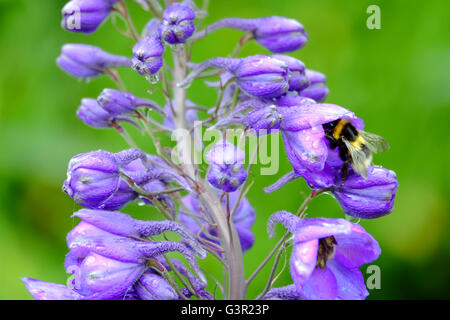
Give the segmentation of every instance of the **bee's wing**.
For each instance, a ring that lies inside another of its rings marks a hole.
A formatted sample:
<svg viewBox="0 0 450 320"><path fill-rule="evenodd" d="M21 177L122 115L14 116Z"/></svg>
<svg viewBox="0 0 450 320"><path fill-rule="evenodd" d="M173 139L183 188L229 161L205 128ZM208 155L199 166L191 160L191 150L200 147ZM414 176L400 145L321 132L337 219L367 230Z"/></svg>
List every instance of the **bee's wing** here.
<svg viewBox="0 0 450 320"><path fill-rule="evenodd" d="M385 151L389 150L390 147L387 141L383 138L382 137L375 134L363 131L360 130L359 133L363 138L365 140L365 144L372 152L376 153Z"/></svg>
<svg viewBox="0 0 450 320"><path fill-rule="evenodd" d="M352 167L354 171L362 176L362 177L367 178L367 169L370 165L372 161L372 155L369 151L369 150L362 148L364 147L356 148L348 141L349 140L343 139L344 142L346 146L349 151L351 157L351 161Z"/></svg>

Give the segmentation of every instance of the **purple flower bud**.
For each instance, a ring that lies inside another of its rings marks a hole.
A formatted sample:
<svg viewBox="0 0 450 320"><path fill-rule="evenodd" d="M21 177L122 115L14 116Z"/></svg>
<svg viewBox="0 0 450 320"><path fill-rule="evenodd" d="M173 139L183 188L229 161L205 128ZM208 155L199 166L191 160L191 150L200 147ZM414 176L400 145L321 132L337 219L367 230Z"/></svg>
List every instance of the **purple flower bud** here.
<svg viewBox="0 0 450 320"><path fill-rule="evenodd" d="M180 224L170 221L147 221L137 220L126 214L116 211L93 210L87 209L82 209L73 214L84 221L100 229L116 235L133 238L144 238L164 233L170 231L180 234L198 254L202 258L206 258L206 251L200 247L197 241L188 233L184 230Z"/></svg>
<svg viewBox="0 0 450 320"><path fill-rule="evenodd" d="M81 265L87 256L94 253L103 257L122 262L145 265L148 259L158 257L169 252L180 252L186 259L192 268L201 278L202 283L206 281L191 251L183 244L177 242L167 241L153 242L136 240L111 234L99 235L96 231L93 236L87 235L76 237L72 236L68 238L68 246L70 251L66 258L65 265L68 270L74 269L72 263L76 265Z"/></svg>
<svg viewBox="0 0 450 320"><path fill-rule="evenodd" d="M299 219L294 237L294 247L291 255L290 268L292 279L303 299L326 299L331 300L364 299L368 294L362 274L358 268L377 259L381 252L380 248L376 240L359 225L350 222L344 219L334 219L313 218L309 219Z"/></svg>
<svg viewBox="0 0 450 320"><path fill-rule="evenodd" d="M190 37L191 37L195 30L194 20L196 16L194 11L191 7L186 4L180 3L175 3L164 10L162 17L162 21L159 27L159 34L163 40L170 44L177 44L184 43Z"/></svg>
<svg viewBox="0 0 450 320"><path fill-rule="evenodd" d="M201 231L200 236L214 243L219 243L210 236L217 236L215 229L203 218L205 210L199 201L190 194L182 198L183 203L190 212L194 214L201 225L200 225L188 214L184 212L180 212L179 219L192 233L197 234ZM253 234L250 230L254 223L256 218L256 214L249 201L244 197L238 206L233 217L233 221L240 240L241 246L244 252L248 250L253 246L254 240ZM239 196L239 192L234 192L229 194L230 202L230 208L232 209L238 200ZM226 206L225 196L222 200L222 205Z"/></svg>
<svg viewBox="0 0 450 320"><path fill-rule="evenodd" d="M145 300L176 300L179 298L178 295L166 280L160 276L152 273L144 273L137 283L135 285L135 290L140 299Z"/></svg>
<svg viewBox="0 0 450 320"><path fill-rule="evenodd" d="M265 300L301 300L301 297L295 286L296 285L290 285L284 287L278 288L274 288L268 291L267 294L262 298Z"/></svg>
<svg viewBox="0 0 450 320"><path fill-rule="evenodd" d="M108 210L114 210L120 208L129 202L137 198L137 194L128 186L128 184L119 177L119 166L112 153L101 150L91 152L75 156L70 160L67 173L67 179L64 183L63 187L63 191L73 198L76 203L89 208L100 208Z"/></svg>
<svg viewBox="0 0 450 320"><path fill-rule="evenodd" d="M380 217L390 213L393 209L396 192L399 184L396 178L395 172L381 167L372 166L367 169L368 175L366 179L360 175L352 172L345 180L341 186L339 182L333 189L333 193L346 214L357 218L368 219Z"/></svg>
<svg viewBox="0 0 450 320"><path fill-rule="evenodd" d="M178 86L183 87L189 86L194 79L201 73L206 70L212 68L217 68L229 72L234 75L238 84L243 91L253 96L264 98L274 98L283 95L289 88L290 73L287 64L279 60L269 56L261 55L254 55L242 59L226 58L214 58L206 61L197 66Z"/></svg>
<svg viewBox="0 0 450 320"><path fill-rule="evenodd" d="M161 42L159 35L155 33L146 37L145 37L136 44L133 48L132 68L142 75L147 77L151 77L155 75L163 65L163 59L164 47Z"/></svg>
<svg viewBox="0 0 450 320"><path fill-rule="evenodd" d="M178 176L173 172L148 164L148 155L137 149L129 149L118 153L112 153L100 150L78 155L72 158L69 163L67 174L67 178L63 185L63 191L73 198L75 202L83 206L94 209L98 208L108 210L115 210L120 208L129 202L137 198L137 194L120 175L121 171L134 181L135 185L144 185L153 180L175 181L184 187L188 188L187 184L184 179Z"/></svg>
<svg viewBox="0 0 450 320"><path fill-rule="evenodd" d="M224 140L210 149L206 156L207 161L210 163L210 167L207 176L208 181L217 188L229 192L236 191L244 182L247 178L247 174L243 166L245 158L245 153L225 140Z"/></svg>
<svg viewBox="0 0 450 320"><path fill-rule="evenodd" d="M291 78L289 82L289 91L300 91L309 86L309 80L305 73L305 66L303 62L293 57L288 56L284 55L274 55L273 57L286 63L290 71Z"/></svg>
<svg viewBox="0 0 450 320"><path fill-rule="evenodd" d="M104 89L98 97L97 101L109 114L114 116L127 114L134 113L138 107L143 106L153 109L164 115L164 111L152 101L145 99L138 98L131 93L119 91L114 89Z"/></svg>
<svg viewBox="0 0 450 320"><path fill-rule="evenodd" d="M85 123L91 126L100 128L105 127L110 127L112 124L113 118L105 109L101 107L95 99L83 98L81 104L77 111L77 116Z"/></svg>
<svg viewBox="0 0 450 320"><path fill-rule="evenodd" d="M62 12L63 18L61 23L62 27L69 31L87 33L93 33L104 22L111 12L114 6L119 0L101 0L97 1L83 0L71 0L63 7Z"/></svg>
<svg viewBox="0 0 450 320"><path fill-rule="evenodd" d="M33 298L37 300L77 300L82 298L82 296L76 292L64 285L60 284L50 283L30 278L23 278L21 279L25 284L26 288Z"/></svg>
<svg viewBox="0 0 450 320"><path fill-rule="evenodd" d="M84 44L67 44L62 47L62 53L57 59L57 64L65 71L72 76L80 78L91 78L100 75L106 68L123 66L128 68L131 64L129 59L125 57L110 54L97 47Z"/></svg>
<svg viewBox="0 0 450 320"><path fill-rule="evenodd" d="M130 263L108 258L91 252L87 257L84 258L75 275L75 290L89 300L97 299L101 300L122 299L129 289L141 275L145 269L145 264Z"/></svg>
<svg viewBox="0 0 450 320"><path fill-rule="evenodd" d="M306 69L306 77L309 79L310 85L306 88L300 91L301 96L307 97L312 99L318 102L321 102L325 100L329 93L329 89L326 85L326 79L325 75L317 71Z"/></svg>
<svg viewBox="0 0 450 320"><path fill-rule="evenodd" d="M297 50L303 47L307 42L308 36L304 29L303 25L295 19L291 19L284 17L273 16L254 19L230 18L223 19L207 27L204 31L200 32L194 36L194 39L200 38L207 34L224 27L236 29L252 33L255 40L267 49L275 53L283 53Z"/></svg>

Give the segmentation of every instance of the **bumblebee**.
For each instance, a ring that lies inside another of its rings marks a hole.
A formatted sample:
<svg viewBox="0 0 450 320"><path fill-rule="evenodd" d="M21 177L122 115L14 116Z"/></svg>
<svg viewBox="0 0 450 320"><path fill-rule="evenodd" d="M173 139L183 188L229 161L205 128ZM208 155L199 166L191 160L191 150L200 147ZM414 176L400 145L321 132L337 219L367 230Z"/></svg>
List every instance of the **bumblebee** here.
<svg viewBox="0 0 450 320"><path fill-rule="evenodd" d="M332 149L338 148L340 157L344 163L341 169L341 177L343 182L347 175L350 164L351 164L354 171L362 176L362 177L367 178L367 169L372 163L374 153L386 151L390 148L385 139L380 136L357 129L349 122L343 119L339 119L329 123L323 124L326 139L329 141L331 150Z"/></svg>

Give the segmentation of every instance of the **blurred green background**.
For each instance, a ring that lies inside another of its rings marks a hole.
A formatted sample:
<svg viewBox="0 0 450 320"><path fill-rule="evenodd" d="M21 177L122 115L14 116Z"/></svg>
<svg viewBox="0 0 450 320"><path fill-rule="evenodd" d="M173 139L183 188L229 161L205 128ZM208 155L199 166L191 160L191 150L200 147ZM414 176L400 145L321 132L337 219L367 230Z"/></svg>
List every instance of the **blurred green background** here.
<svg viewBox="0 0 450 320"><path fill-rule="evenodd" d="M396 171L400 185L393 213L384 218L360 222L379 242L383 252L376 264L381 267L381 290L371 290L370 299L450 298L449 175L450 147L448 129L450 114L450 35L449 2L433 0L424 2L365 0L274 1L270 0L220 1L212 0L207 23L229 16L250 17L281 15L297 19L303 23L311 39L305 48L292 54L305 62L308 67L326 73L331 93L327 101L349 108L365 120L367 130L384 136L391 145L391 151L375 156L376 163ZM60 28L60 11L66 0L0 0L0 293L0 299L30 299L19 277L27 276L47 281L64 283L66 279L63 262L66 251L65 235L78 222L69 217L78 207L61 189L69 159L76 154L101 148L116 152L128 146L113 130L94 130L81 123L74 115L82 97L96 97L104 87L115 87L107 77L101 77L87 84L76 81L57 68L55 61L64 42L81 42L95 44L115 54L130 55L131 42L119 35L110 20L93 35L68 33ZM254 166L255 184L248 197L257 212L257 221L253 229L257 243L245 256L246 270L249 275L277 241L267 239L265 222L273 212L283 209L294 212L308 193L305 183L299 180L270 195L263 194L261 190L291 168L283 157L279 175L257 177L259 170ZM228 55L242 34L238 31L222 30L195 45L192 61L197 62L210 57ZM322 196L309 205L309 216L342 217L342 211L330 196ZM122 70L121 74L130 91L144 97L148 84L133 70ZM202 105L212 106L215 102L214 91L194 85L189 94L191 99ZM372 3L381 7L381 30L369 30L366 26L366 9ZM128 0L130 10L137 26L141 28L150 17L133 2ZM252 297L264 286L270 266L255 280L248 296ZM124 211L151 218L156 213L131 203ZM251 43L242 51L242 55L267 53L259 44ZM128 127L144 150L151 151L150 142L136 131ZM286 271L276 286L292 283ZM154 100L163 103L159 95Z"/></svg>

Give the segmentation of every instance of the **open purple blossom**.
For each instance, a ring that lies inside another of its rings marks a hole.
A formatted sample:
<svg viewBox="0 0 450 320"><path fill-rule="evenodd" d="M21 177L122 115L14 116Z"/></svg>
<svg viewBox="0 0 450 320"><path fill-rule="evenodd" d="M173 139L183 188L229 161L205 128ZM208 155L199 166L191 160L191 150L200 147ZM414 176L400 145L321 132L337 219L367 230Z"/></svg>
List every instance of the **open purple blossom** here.
<svg viewBox="0 0 450 320"><path fill-rule="evenodd" d="M206 156L207 160L210 164L209 170L207 176L208 181L215 187L227 192L234 192L244 183L247 178L247 173L243 166L245 158L245 154L244 152L225 140L224 140L210 149Z"/></svg>
<svg viewBox="0 0 450 320"><path fill-rule="evenodd" d="M195 35L194 34L194 39L203 37L207 34L224 27L229 28L236 29L248 32L251 32L255 40L267 49L275 53L281 53L294 51L302 48L308 42L308 36L304 29L303 25L295 19L290 19L285 17L273 16L272 17L268 17L252 19L236 18L226 18L218 21L210 25L204 30Z"/></svg>
<svg viewBox="0 0 450 320"><path fill-rule="evenodd" d="M94 33L102 23L107 19L116 3L121 0L100 0L96 1L84 0L71 0L63 7L62 12L63 18L61 23L62 27L69 31L85 33Z"/></svg>
<svg viewBox="0 0 450 320"><path fill-rule="evenodd" d="M62 47L61 54L57 59L57 63L59 67L69 74L78 78L93 78L105 72L108 68L119 67L128 67L132 64L129 58L110 54L95 46L83 44L67 44Z"/></svg>
<svg viewBox="0 0 450 320"><path fill-rule="evenodd" d="M182 211L179 217L180 221L194 234L200 234L204 238L210 241L217 243L216 236L217 238L217 233L206 219L202 213L205 210L194 196L188 195L182 198L183 203L189 211L189 213ZM239 204L233 217L233 222L236 228L240 241L243 252L247 251L253 246L254 240L254 236L250 229L254 224L256 217L255 212L249 201L244 197ZM236 204L239 196L239 192L234 192L229 194L230 202L229 201L231 211ZM222 200L222 205L226 206L225 196Z"/></svg>
<svg viewBox="0 0 450 320"><path fill-rule="evenodd" d="M239 87L244 91L252 96L264 98L273 98L278 97L287 92L289 88L290 72L286 63L282 61L269 56L261 55L254 55L242 59L232 58L215 58L205 61L197 66L193 70L182 82L177 85L180 87L188 87L194 79L204 71L213 68L223 70L233 74Z"/></svg>
<svg viewBox="0 0 450 320"><path fill-rule="evenodd" d="M301 96L307 97L312 99L318 102L323 102L329 94L329 90L326 84L326 79L325 75L317 71L306 69L305 73L307 78L308 78L310 85L300 91Z"/></svg>
<svg viewBox="0 0 450 320"><path fill-rule="evenodd" d="M163 40L170 44L178 44L183 43L190 37L191 37L195 30L194 20L196 16L194 10L186 3L174 3L165 10L164 10L161 23L159 27L159 34Z"/></svg>
<svg viewBox="0 0 450 320"><path fill-rule="evenodd" d="M381 252L380 248L376 240L359 225L343 219L329 219L319 218L301 219L287 212L277 212L271 218L268 225L269 234L273 234L273 228L275 221L283 224L294 236L294 247L291 255L290 266L291 276L297 289L303 299L352 300L366 298L368 294L362 274L359 267L377 259Z"/></svg>

